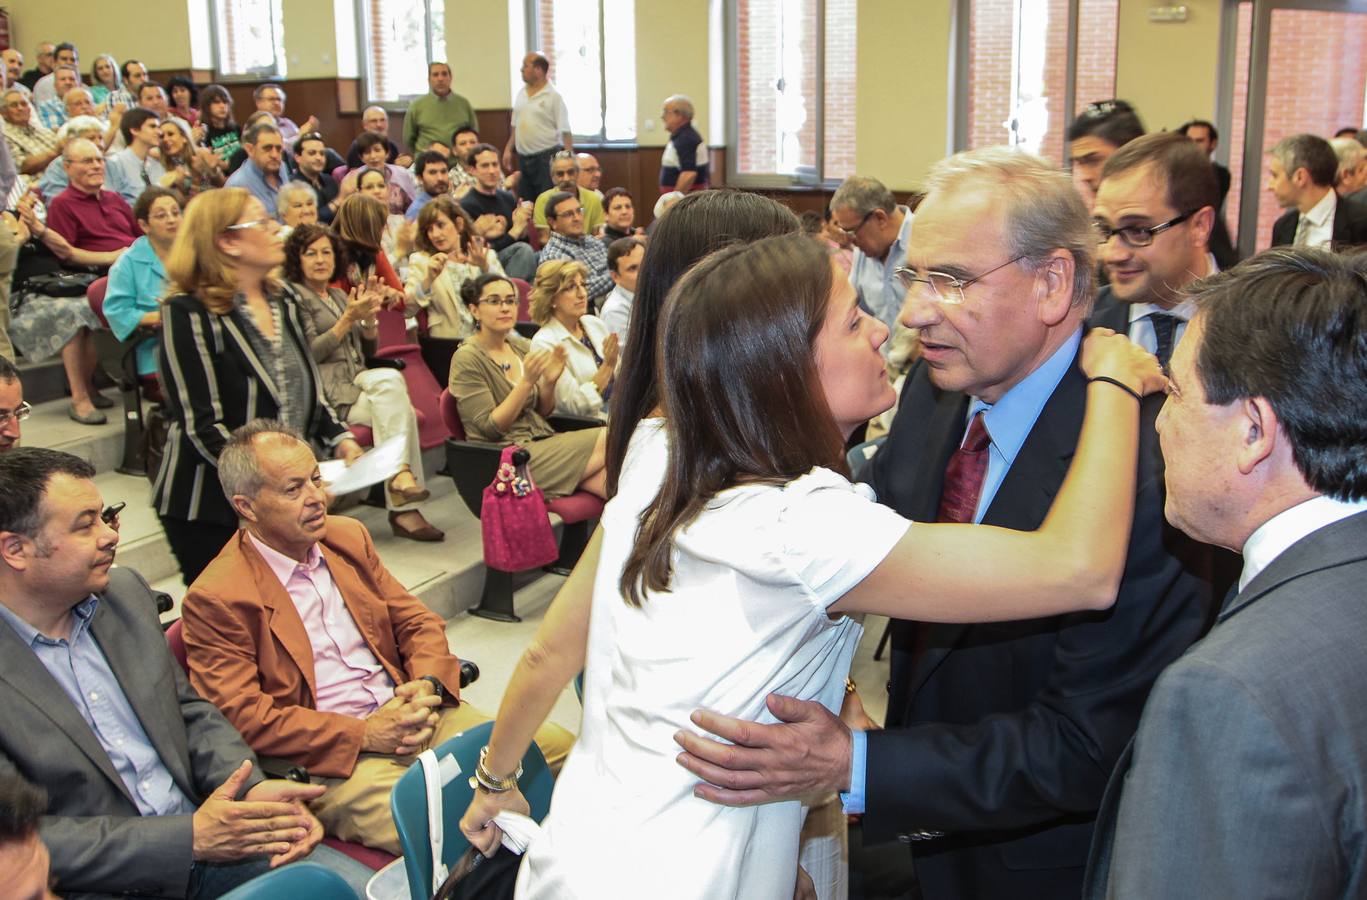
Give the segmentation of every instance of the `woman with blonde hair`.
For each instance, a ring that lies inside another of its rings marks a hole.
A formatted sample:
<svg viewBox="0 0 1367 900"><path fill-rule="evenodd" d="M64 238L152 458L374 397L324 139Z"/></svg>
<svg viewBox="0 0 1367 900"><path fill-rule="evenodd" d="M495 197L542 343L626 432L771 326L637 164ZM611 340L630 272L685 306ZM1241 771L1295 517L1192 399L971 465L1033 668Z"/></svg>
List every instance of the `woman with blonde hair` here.
<svg viewBox="0 0 1367 900"><path fill-rule="evenodd" d="M164 455L153 485L153 502L186 584L191 584L237 530L238 518L217 483L217 459L232 430L256 418L278 418L339 458L353 460L363 452L322 396L319 373L311 355L300 313L301 300L293 287L270 276L285 260L277 223L246 189L226 188L202 193L189 203L165 265L170 288L163 309L159 360L168 429Z"/></svg>
<svg viewBox="0 0 1367 900"><path fill-rule="evenodd" d="M116 93L122 89L122 85L119 66L114 57L106 52L95 57L92 66L88 87L92 96L92 102L98 107L106 103L110 95ZM109 113L106 108L105 114Z"/></svg>
<svg viewBox="0 0 1367 900"><path fill-rule="evenodd" d="M201 192L223 186L225 179L216 157L212 151L197 146L190 126L184 121L173 116L163 120L159 127L161 157L166 173L161 180L161 186L177 191L184 203Z"/></svg>
<svg viewBox="0 0 1367 900"><path fill-rule="evenodd" d="M556 412L607 420L607 407L619 357L619 340L602 319L588 313L587 268L577 260L547 260L538 267L530 298L530 315L541 327L531 341L532 350L553 350L560 346L565 349L566 371L555 384Z"/></svg>

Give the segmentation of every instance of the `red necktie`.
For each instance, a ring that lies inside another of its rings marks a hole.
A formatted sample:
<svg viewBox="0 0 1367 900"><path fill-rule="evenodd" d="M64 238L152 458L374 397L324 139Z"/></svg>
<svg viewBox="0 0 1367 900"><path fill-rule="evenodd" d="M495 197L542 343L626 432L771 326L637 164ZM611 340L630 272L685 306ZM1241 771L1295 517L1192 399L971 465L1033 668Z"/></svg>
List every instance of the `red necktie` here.
<svg viewBox="0 0 1367 900"><path fill-rule="evenodd" d="M973 523L988 462L990 438L983 422L983 412L978 412L973 418L961 447L953 453L945 471L942 496L936 521L946 523Z"/></svg>

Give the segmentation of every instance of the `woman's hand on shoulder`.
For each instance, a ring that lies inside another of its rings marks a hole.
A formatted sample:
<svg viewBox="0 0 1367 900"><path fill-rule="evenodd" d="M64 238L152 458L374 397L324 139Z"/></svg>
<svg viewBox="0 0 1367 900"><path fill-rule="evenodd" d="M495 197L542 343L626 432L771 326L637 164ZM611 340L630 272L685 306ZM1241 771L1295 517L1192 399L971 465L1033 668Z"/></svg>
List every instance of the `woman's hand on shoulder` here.
<svg viewBox="0 0 1367 900"><path fill-rule="evenodd" d="M1109 378L1122 382L1139 394L1144 395L1164 390L1168 381L1155 356L1125 337L1107 328L1093 328L1083 342L1080 362L1081 368L1088 379Z"/></svg>

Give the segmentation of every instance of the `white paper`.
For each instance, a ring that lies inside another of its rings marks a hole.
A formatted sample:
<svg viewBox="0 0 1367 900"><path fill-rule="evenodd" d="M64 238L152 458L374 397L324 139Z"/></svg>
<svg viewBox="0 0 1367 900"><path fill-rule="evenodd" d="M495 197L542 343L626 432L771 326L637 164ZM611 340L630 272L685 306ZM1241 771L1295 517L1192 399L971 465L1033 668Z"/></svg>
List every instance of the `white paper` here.
<svg viewBox="0 0 1367 900"><path fill-rule="evenodd" d="M406 458L406 436L401 433L375 446L348 466L341 460L329 460L319 464L320 474L333 494L338 495L353 492L390 479L399 471Z"/></svg>

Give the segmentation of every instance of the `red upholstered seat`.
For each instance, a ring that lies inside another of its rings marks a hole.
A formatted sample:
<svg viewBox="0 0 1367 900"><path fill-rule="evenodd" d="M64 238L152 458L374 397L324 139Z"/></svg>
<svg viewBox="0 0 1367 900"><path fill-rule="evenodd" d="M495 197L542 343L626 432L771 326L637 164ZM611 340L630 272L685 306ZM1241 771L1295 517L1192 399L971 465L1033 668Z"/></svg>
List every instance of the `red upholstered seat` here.
<svg viewBox="0 0 1367 900"><path fill-rule="evenodd" d="M108 276L102 276L87 287L86 296L91 309L100 321L103 327L109 329L109 324L103 312L103 304L107 290Z"/></svg>
<svg viewBox="0 0 1367 900"><path fill-rule="evenodd" d="M601 514L605 503L601 498L584 491L578 491L570 495L563 497L549 500L547 505L550 512L557 514L567 524L598 518Z"/></svg>

